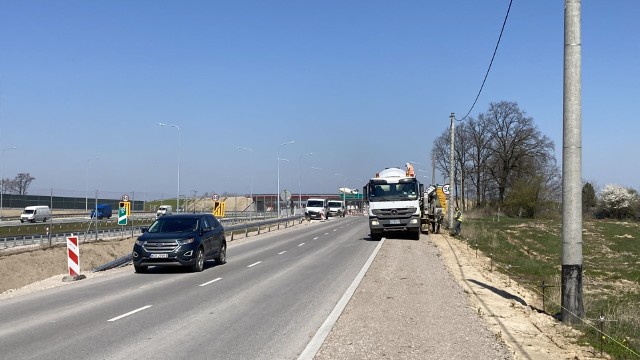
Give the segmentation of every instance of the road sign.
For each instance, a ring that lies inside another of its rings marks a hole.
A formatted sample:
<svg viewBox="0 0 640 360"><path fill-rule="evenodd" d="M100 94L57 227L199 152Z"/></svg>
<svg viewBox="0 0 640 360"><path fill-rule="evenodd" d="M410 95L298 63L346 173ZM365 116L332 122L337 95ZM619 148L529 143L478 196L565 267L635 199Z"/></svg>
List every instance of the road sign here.
<svg viewBox="0 0 640 360"><path fill-rule="evenodd" d="M450 185L448 184L446 184L442 186L442 190L445 195L449 195L450 193Z"/></svg>
<svg viewBox="0 0 640 360"><path fill-rule="evenodd" d="M124 194L123 196L122 194L122 201L128 202L129 200L129 196L128 194Z"/></svg>
<svg viewBox="0 0 640 360"><path fill-rule="evenodd" d="M125 206L121 206L120 208L119 206L118 217L118 225L127 225L127 219L128 221L127 213L127 209Z"/></svg>
<svg viewBox="0 0 640 360"><path fill-rule="evenodd" d="M212 194L212 200L214 201L218 201L219 199L219 195L217 194Z"/></svg>
<svg viewBox="0 0 640 360"><path fill-rule="evenodd" d="M290 201L291 197L291 192L287 190L282 190L280 194L280 199L285 202Z"/></svg>

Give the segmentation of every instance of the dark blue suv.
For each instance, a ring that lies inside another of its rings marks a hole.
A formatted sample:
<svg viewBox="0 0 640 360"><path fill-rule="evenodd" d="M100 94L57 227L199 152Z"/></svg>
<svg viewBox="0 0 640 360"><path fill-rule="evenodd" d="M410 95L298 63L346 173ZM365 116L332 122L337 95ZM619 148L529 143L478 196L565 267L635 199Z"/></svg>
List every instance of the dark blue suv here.
<svg viewBox="0 0 640 360"><path fill-rule="evenodd" d="M226 263L226 252L227 248L223 225L211 214L201 213L183 214L162 216L153 222L149 228L142 228L142 235L137 238L133 248L133 264L136 272L145 272L149 266L188 266L194 272L203 271L205 259L214 259L217 265Z"/></svg>

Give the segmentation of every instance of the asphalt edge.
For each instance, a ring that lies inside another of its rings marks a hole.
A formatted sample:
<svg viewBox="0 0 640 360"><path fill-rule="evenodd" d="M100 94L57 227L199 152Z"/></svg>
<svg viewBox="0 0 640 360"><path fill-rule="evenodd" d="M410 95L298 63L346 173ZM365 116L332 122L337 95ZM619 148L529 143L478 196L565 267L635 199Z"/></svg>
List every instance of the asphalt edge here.
<svg viewBox="0 0 640 360"><path fill-rule="evenodd" d="M320 349L326 338L349 302L366 273L373 262L383 244L385 239L382 238L376 248L346 291L343 295L327 318L320 327L299 356L297 360L313 360Z"/></svg>

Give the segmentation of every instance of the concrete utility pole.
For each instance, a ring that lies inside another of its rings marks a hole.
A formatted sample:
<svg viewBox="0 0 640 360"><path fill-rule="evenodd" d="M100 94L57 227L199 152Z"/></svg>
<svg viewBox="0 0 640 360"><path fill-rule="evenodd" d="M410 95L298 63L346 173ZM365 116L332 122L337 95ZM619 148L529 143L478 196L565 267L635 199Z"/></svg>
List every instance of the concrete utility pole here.
<svg viewBox="0 0 640 360"><path fill-rule="evenodd" d="M562 176L563 180L562 251L562 278L561 321L568 323L577 323L584 315L582 277L582 265L583 261L582 250L583 245L582 236L581 149L582 151L581 137L581 4L580 0L565 0L564 17L564 80L563 103L563 165Z"/></svg>
<svg viewBox="0 0 640 360"><path fill-rule="evenodd" d="M448 214L449 228L453 230L453 217L454 195L454 171L455 167L454 160L454 153L455 131L455 113L452 112L450 115L451 124L450 133L450 162L449 185L449 202L447 210Z"/></svg>

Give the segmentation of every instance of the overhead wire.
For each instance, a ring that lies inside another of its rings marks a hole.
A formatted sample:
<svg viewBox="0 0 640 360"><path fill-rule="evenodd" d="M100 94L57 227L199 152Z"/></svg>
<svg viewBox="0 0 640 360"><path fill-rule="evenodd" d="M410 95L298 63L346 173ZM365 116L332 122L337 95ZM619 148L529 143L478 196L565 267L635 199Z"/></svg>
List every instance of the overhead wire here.
<svg viewBox="0 0 640 360"><path fill-rule="evenodd" d="M509 15L513 0L509 0L509 4L502 26L492 57L490 63L486 72L480 88L474 101L470 109L462 119L455 119L458 121L462 121L466 119L469 115L475 106L481 94L487 79L493 63L504 31Z"/></svg>

